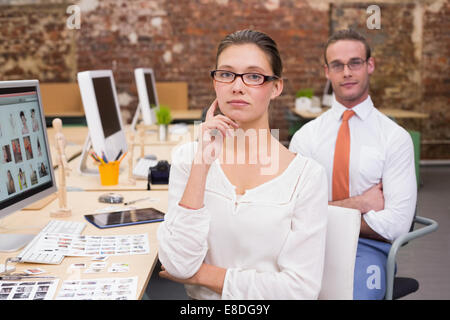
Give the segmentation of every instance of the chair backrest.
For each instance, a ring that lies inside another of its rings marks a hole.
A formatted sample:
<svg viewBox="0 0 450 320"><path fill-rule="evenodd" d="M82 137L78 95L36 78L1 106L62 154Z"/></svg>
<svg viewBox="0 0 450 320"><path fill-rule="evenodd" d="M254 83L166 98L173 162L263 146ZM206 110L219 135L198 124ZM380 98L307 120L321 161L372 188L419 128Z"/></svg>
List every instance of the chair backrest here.
<svg viewBox="0 0 450 320"><path fill-rule="evenodd" d="M322 286L318 299L327 300L353 299L353 286L354 270L358 240L360 231L361 218L361 214L359 210L345 208L333 206L328 206L328 217L324 271L322 281Z"/></svg>
<svg viewBox="0 0 450 320"><path fill-rule="evenodd" d="M84 111L79 86L75 81L71 83L42 83L40 84L42 100L45 116L84 116Z"/></svg>
<svg viewBox="0 0 450 320"><path fill-rule="evenodd" d="M188 110L188 82L162 82L156 81L156 87L158 96L159 104L164 105L168 107L172 110Z"/></svg>

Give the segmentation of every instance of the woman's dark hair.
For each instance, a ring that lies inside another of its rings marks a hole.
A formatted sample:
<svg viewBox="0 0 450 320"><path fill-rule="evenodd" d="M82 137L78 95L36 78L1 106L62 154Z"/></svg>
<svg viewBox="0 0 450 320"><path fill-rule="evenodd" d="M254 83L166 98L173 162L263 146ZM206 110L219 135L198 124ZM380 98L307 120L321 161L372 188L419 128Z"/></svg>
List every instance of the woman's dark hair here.
<svg viewBox="0 0 450 320"><path fill-rule="evenodd" d="M220 43L217 50L216 61L216 66L217 68L218 59L221 53L227 48L232 45L249 44L254 44L258 46L269 58L273 73L277 76L281 78L283 68L281 58L275 41L267 35L261 32L247 29L243 30L237 31L226 36Z"/></svg>

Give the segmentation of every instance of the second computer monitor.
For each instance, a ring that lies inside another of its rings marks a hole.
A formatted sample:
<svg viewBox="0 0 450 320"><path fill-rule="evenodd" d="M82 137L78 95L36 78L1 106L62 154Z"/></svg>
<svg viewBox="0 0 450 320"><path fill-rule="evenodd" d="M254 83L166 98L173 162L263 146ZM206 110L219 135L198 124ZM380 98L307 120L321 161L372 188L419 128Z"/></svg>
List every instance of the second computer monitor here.
<svg viewBox="0 0 450 320"><path fill-rule="evenodd" d="M93 71L86 71L78 73L78 80L86 118L89 129L89 133L93 148L99 157L105 156L108 161L116 159L118 155L125 153L127 150L127 145L126 138L122 123L113 74L111 70L97 70Z"/></svg>
<svg viewBox="0 0 450 320"><path fill-rule="evenodd" d="M138 68L134 70L136 83L139 99L139 106L141 111L144 124L149 125L154 124L156 121L155 109L159 104L156 86L154 73L151 68Z"/></svg>

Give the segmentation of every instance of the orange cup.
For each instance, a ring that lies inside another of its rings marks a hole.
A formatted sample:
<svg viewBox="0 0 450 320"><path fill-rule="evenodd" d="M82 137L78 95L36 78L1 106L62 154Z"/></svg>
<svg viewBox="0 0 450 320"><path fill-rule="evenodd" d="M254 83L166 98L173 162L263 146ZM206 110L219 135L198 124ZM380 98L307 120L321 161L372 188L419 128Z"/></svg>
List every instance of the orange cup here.
<svg viewBox="0 0 450 320"><path fill-rule="evenodd" d="M102 163L98 166L100 175L101 185L106 186L117 185L118 183L119 177L119 173L120 161L113 161L106 163Z"/></svg>

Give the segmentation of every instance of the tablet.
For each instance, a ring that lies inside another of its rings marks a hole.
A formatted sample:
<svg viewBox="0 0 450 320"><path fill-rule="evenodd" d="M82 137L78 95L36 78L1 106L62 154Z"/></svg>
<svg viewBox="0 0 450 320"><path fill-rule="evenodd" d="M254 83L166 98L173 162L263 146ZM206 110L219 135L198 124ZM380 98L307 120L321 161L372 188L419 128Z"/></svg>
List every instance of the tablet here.
<svg viewBox="0 0 450 320"><path fill-rule="evenodd" d="M101 229L139 224L157 222L164 220L164 213L154 208L145 208L141 209L127 210L122 211L110 212L95 214L89 214L84 216L86 220Z"/></svg>

